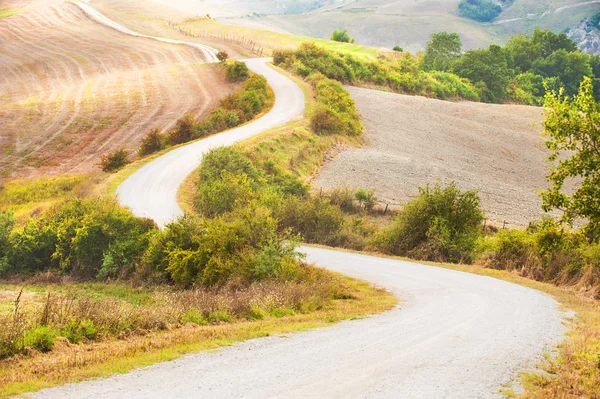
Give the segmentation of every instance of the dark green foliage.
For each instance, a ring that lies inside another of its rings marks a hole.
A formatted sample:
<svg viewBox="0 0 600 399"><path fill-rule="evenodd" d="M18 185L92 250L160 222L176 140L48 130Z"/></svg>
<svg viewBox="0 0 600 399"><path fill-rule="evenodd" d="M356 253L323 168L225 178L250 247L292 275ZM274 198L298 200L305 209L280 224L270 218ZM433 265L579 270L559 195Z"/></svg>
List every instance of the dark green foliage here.
<svg viewBox="0 0 600 399"><path fill-rule="evenodd" d="M130 162L128 156L128 152L124 149L119 149L112 153L101 156L100 165L104 172L114 172L126 166Z"/></svg>
<svg viewBox="0 0 600 399"><path fill-rule="evenodd" d="M439 186L420 188L420 197L407 203L391 226L380 233L376 240L376 246L387 253L427 260L457 262L471 262L473 249L482 229L483 214L480 208L480 202L477 192L473 191L461 192L454 183L443 189Z"/></svg>
<svg viewBox="0 0 600 399"><path fill-rule="evenodd" d="M365 84L385 87L395 92L422 95L430 97L445 99L458 97L462 93L468 96L462 98L470 100L478 100L477 92L468 82L457 77L453 79L438 80L437 76L419 70L417 60L411 55L407 53L402 55L374 61L369 61L348 55L326 50L313 44L302 43L296 51L280 50L275 51L273 55L275 64L282 66L305 77L319 73L342 83Z"/></svg>
<svg viewBox="0 0 600 399"><path fill-rule="evenodd" d="M472 50L468 51L454 63L452 71L456 74L471 81L479 88L481 100L487 102L501 102L505 97L510 79L510 72L508 68L507 56L505 51L501 47L496 45L492 45L486 50Z"/></svg>
<svg viewBox="0 0 600 399"><path fill-rule="evenodd" d="M461 54L462 50L462 41L457 33L439 32L432 35L431 41L428 42L422 64L423 70L429 71L433 70L442 71L448 71Z"/></svg>
<svg viewBox="0 0 600 399"><path fill-rule="evenodd" d="M464 17L475 20L479 22L490 22L497 18L502 11L502 6L501 6L490 0L462 0L459 4L459 14Z"/></svg>
<svg viewBox="0 0 600 399"><path fill-rule="evenodd" d="M55 207L42 217L29 219L22 228L13 230L9 237L9 247L4 257L4 273L30 274L50 270L58 270L77 277L86 279L118 277L131 272L146 248L149 236L155 232L155 225L151 221L137 218L111 200L82 200L76 199Z"/></svg>
<svg viewBox="0 0 600 399"><path fill-rule="evenodd" d="M6 257L11 246L10 237L11 233L14 228L16 224L16 220L12 212L8 211L9 212L1 212L0 215L0 275L5 269L9 268L5 261L7 261Z"/></svg>
<svg viewBox="0 0 600 399"><path fill-rule="evenodd" d="M227 77L230 82L239 82L245 80L249 75L249 70L246 64L239 61L235 60L225 64L226 66Z"/></svg>
<svg viewBox="0 0 600 399"><path fill-rule="evenodd" d="M397 45L393 47L393 51L402 52L405 50L400 46Z"/></svg>
<svg viewBox="0 0 600 399"><path fill-rule="evenodd" d="M337 29L332 33L331 40L339 42L350 43L354 43L354 39L349 35L346 29L340 30L342 29Z"/></svg>
<svg viewBox="0 0 600 399"><path fill-rule="evenodd" d="M146 136L142 141L141 145L138 149L138 154L143 157L159 151L163 149L163 144L162 137L158 129L152 129Z"/></svg>
<svg viewBox="0 0 600 399"><path fill-rule="evenodd" d="M547 178L553 186L542 193L543 210L559 209L563 211L563 221L570 223L579 218L587 222L586 231L595 240L600 239L600 130L599 126L600 114L600 105L594 100L592 82L588 77L582 83L580 92L571 102L561 94L551 93L547 95L545 104L547 115L544 125L546 134L549 138L546 144L551 151L550 160L553 166ZM572 185L569 189L565 189L565 184Z"/></svg>

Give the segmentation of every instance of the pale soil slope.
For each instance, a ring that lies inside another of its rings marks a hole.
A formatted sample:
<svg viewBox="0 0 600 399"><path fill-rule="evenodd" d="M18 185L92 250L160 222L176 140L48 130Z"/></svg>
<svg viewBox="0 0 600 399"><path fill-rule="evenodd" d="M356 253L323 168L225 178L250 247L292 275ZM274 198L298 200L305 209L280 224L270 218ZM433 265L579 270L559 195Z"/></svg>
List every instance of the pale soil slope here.
<svg viewBox="0 0 600 399"><path fill-rule="evenodd" d="M206 65L202 52L188 46L167 44L127 35L93 22L75 4L63 3L47 6L26 7L22 13L0 21L0 126L0 173L5 177L26 177L72 173L80 174L94 170L101 154L123 147L133 152L145 134L152 128L169 129L181 115L191 112L199 116L208 112L220 98L236 88L226 83L222 72L213 65Z"/></svg>
<svg viewBox="0 0 600 399"><path fill-rule="evenodd" d="M456 180L462 189L479 189L483 207L490 219L497 224L507 221L509 225L520 226L540 217L542 213L537 190L546 187L545 177L547 173L546 152L541 135L543 115L542 108L512 105L497 105L465 102L455 103L357 88L348 87L362 117L368 143L362 148L348 149L324 166L315 182L317 188L330 188L346 184L355 187L375 188L382 201L394 205L399 205L418 194L418 187L437 182L446 184Z"/></svg>

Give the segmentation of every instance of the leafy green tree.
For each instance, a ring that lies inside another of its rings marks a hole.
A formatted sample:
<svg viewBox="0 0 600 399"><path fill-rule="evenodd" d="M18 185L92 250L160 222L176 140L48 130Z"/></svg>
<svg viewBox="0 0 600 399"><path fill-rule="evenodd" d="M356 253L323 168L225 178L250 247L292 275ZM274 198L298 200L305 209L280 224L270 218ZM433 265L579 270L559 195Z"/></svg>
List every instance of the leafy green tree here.
<svg viewBox="0 0 600 399"><path fill-rule="evenodd" d="M339 42L350 43L354 43L354 39L349 35L346 29L340 30L342 29L337 29L332 33L331 40Z"/></svg>
<svg viewBox="0 0 600 399"><path fill-rule="evenodd" d="M564 49L559 49L551 54L547 57L538 59L533 63L532 68L535 72L545 77L558 77L562 85L565 89L565 93L570 96L578 92L579 86L584 77L590 77L593 73L590 62L590 56L579 51L569 52Z"/></svg>
<svg viewBox="0 0 600 399"><path fill-rule="evenodd" d="M475 20L479 22L488 22L492 21L498 17L502 11L502 7L495 2L488 0L462 0L459 4L459 14L464 17Z"/></svg>
<svg viewBox="0 0 600 399"><path fill-rule="evenodd" d="M510 70L508 69L507 56L505 52L500 46L492 45L489 49L471 50L466 52L454 65L453 72L460 76L468 79L481 89L481 99L486 102L500 103L505 97L510 79Z"/></svg>
<svg viewBox="0 0 600 399"><path fill-rule="evenodd" d="M585 78L577 95L571 101L560 92L547 94L545 104L547 116L544 125L546 134L550 139L545 143L552 152L549 158L554 164L547 178L553 186L541 194L544 210L560 209L563 213L562 218L563 222L572 223L579 218L587 221L586 231L595 240L600 239L600 106L594 99L591 79ZM572 190L565 187L566 184L573 186Z"/></svg>
<svg viewBox="0 0 600 399"><path fill-rule="evenodd" d="M401 46L397 45L393 47L393 51L399 52L403 52L404 50Z"/></svg>
<svg viewBox="0 0 600 399"><path fill-rule="evenodd" d="M457 60L461 53L462 49L462 43L459 34L444 32L433 33L431 40L428 42L422 64L422 68L427 71L433 70L446 71L450 69L453 63Z"/></svg>
<svg viewBox="0 0 600 399"><path fill-rule="evenodd" d="M549 30L545 29L536 28L531 38L533 45L539 49L539 57L545 58L549 56L553 53L559 50L564 50L568 53L578 51L577 43L568 37L565 33L557 34Z"/></svg>

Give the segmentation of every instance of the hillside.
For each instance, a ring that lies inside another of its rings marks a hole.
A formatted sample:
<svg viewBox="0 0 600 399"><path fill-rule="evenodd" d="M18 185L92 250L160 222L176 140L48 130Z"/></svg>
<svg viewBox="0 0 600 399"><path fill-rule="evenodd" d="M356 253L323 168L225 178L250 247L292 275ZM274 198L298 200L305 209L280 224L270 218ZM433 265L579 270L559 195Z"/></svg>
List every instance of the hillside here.
<svg viewBox="0 0 600 399"><path fill-rule="evenodd" d="M15 4L16 14L0 20L1 62L3 73L0 82L0 124L4 127L0 133L0 172L3 177L28 177L89 172L94 169L100 155L122 147L133 151L147 132L154 128L164 130L172 127L178 118L190 112L199 116L207 113L218 100L235 89L234 85L227 84L222 71L215 66L206 65L202 53L186 46L176 46L126 35L93 22L76 5L60 2L54 5L22 2Z"/></svg>
<svg viewBox="0 0 600 399"><path fill-rule="evenodd" d="M579 24L584 18L594 16L600 9L600 2L587 0L516 0L491 23L481 23L458 16L459 0L437 1L433 0L401 1L391 0L317 1L278 0L273 8L273 1L265 0L227 2L227 8L223 8L222 2L211 1L203 2L151 0L190 12L201 14L210 13L222 21L256 27L281 30L297 35L328 38L335 28L346 28L359 43L372 46L391 48L395 45L399 45L410 51L422 50L432 33L442 30L460 33L466 49L481 47L494 43L503 43L512 34L532 32L536 27L547 28L560 33Z"/></svg>
<svg viewBox="0 0 600 399"><path fill-rule="evenodd" d="M506 221L509 225L520 226L541 216L540 201L535 191L545 187L546 162L541 131L542 109L533 107L510 105L496 105L465 102L455 103L351 87L347 87L353 98L362 117L368 144L360 148L354 148L343 151L323 167L315 181L315 187L327 189L347 184L351 187L375 188L382 202L398 205L418 195L418 186L439 182L445 185L455 180L462 189L479 189L484 210L491 221L501 225Z"/></svg>

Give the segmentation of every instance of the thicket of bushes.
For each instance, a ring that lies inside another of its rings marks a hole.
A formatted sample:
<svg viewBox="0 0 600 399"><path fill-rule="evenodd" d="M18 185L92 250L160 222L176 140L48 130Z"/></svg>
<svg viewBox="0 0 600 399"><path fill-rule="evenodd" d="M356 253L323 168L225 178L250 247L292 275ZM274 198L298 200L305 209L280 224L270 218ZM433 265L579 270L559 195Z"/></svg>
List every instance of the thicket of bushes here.
<svg viewBox="0 0 600 399"><path fill-rule="evenodd" d="M384 86L396 92L421 95L442 99L461 99L477 101L479 97L477 91L469 82L454 75L443 73L432 74L420 70L418 62L412 55L407 53L381 60L373 61L364 60L353 56L323 49L313 44L304 43L299 46L297 50L278 50L273 53L274 64L281 65L305 77L317 72L343 83Z"/></svg>

